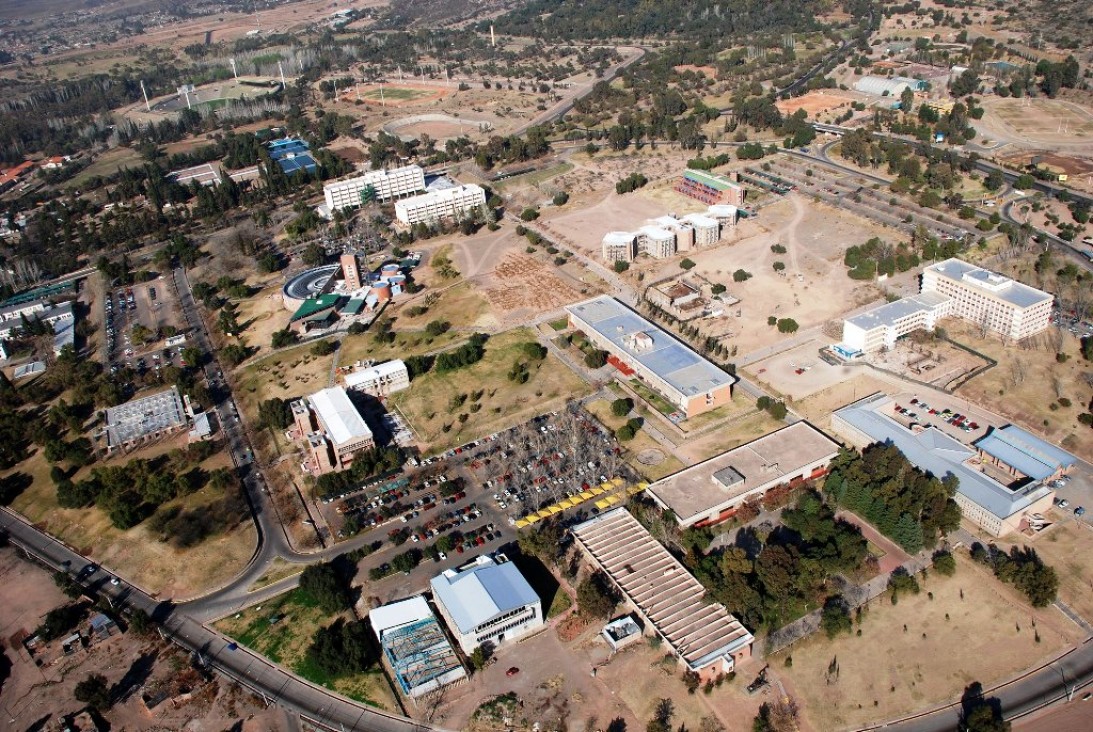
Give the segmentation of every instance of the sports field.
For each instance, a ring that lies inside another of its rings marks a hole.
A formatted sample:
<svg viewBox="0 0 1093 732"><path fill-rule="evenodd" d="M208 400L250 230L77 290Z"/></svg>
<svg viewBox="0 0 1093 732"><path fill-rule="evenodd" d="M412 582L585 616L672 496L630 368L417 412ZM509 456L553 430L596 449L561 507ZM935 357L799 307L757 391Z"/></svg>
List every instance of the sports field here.
<svg viewBox="0 0 1093 732"><path fill-rule="evenodd" d="M452 90L447 88L422 85L401 84L397 85L384 85L361 86L348 91L341 96L345 101L354 102L358 100L371 104L400 107L413 105L425 102L439 100L451 94Z"/></svg>

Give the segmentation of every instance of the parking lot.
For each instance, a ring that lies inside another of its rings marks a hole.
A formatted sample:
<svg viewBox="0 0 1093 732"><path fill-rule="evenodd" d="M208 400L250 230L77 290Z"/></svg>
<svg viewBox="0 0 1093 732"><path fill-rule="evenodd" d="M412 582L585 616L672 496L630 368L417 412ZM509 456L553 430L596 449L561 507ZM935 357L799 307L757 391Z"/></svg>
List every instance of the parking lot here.
<svg viewBox="0 0 1093 732"><path fill-rule="evenodd" d="M393 597L411 587L424 589L432 576L475 555L496 550L516 537L516 519L621 474L632 480L613 437L593 418L577 405L569 409L540 416L518 426L459 447L410 467L405 473L371 481L350 493L322 500L321 506L328 524L339 539L363 535L377 551L360 561L361 573L382 588L389 586ZM388 585L383 580L399 571L390 565L393 556L415 549L423 565L409 572L412 578ZM590 506L573 510L571 515L558 514L563 521L580 517Z"/></svg>
<svg viewBox="0 0 1093 732"><path fill-rule="evenodd" d="M167 346L163 339L158 338L161 328L180 330L175 296L168 281L161 279L128 287L119 287L107 292L103 303L107 353L112 374L124 367L142 373L172 365L182 367L186 365L181 357L181 350L185 347L184 339L174 338L165 339L172 344ZM144 344L133 336L137 325L147 329L151 334Z"/></svg>

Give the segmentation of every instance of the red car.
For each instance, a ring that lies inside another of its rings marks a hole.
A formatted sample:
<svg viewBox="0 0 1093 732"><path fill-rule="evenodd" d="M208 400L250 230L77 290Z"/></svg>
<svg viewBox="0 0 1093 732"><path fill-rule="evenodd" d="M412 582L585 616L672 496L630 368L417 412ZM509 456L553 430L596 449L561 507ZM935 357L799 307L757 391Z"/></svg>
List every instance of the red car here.
<svg viewBox="0 0 1093 732"><path fill-rule="evenodd" d="M506 672L507 677L511 677L517 675L519 672L519 667L510 667Z"/></svg>

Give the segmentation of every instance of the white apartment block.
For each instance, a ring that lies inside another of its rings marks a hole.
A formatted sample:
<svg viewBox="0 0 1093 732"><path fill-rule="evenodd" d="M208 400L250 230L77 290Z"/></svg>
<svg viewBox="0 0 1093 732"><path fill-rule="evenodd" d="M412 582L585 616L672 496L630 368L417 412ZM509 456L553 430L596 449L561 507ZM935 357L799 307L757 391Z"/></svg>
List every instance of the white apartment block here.
<svg viewBox="0 0 1093 732"><path fill-rule="evenodd" d="M951 314L977 324L985 324L989 329L1015 341L1037 334L1049 326L1054 299L1052 295L1003 276L953 258L927 267L923 270L921 291L936 293L952 299Z"/></svg>
<svg viewBox="0 0 1093 732"><path fill-rule="evenodd" d="M370 186L374 189L376 200L383 201L409 196L425 190L424 170L419 166L412 165L389 170L380 170L370 171L360 176L344 180L331 182L324 185L325 204L331 212L346 208L355 208L362 206L361 193Z"/></svg>
<svg viewBox="0 0 1093 732"><path fill-rule="evenodd" d="M832 348L843 356L850 358L894 347L898 338L920 329L932 331L940 318L950 316L959 317L977 324L985 324L991 330L1016 341L1036 334L1049 326L1054 296L957 259L950 259L924 268L920 293L878 307L844 321L842 342Z"/></svg>
<svg viewBox="0 0 1093 732"><path fill-rule="evenodd" d="M404 226L411 226L418 223L459 217L486 204L485 192L479 185L467 184L419 195L396 202L395 213L397 221Z"/></svg>
<svg viewBox="0 0 1093 732"><path fill-rule="evenodd" d="M401 360L392 360L378 365L358 370L347 374L345 378L345 385L347 389L358 391L377 397L385 396L404 389L411 385L406 364Z"/></svg>
<svg viewBox="0 0 1093 732"><path fill-rule="evenodd" d="M707 214L693 213L679 217L667 215L648 220L646 225L632 232L616 231L605 234L601 242L601 251L604 261L610 264L619 261L631 261L639 254L645 254L658 259L668 258L679 252L685 252L712 246L721 241L723 227L734 227L737 210L735 206L720 204L709 207Z"/></svg>

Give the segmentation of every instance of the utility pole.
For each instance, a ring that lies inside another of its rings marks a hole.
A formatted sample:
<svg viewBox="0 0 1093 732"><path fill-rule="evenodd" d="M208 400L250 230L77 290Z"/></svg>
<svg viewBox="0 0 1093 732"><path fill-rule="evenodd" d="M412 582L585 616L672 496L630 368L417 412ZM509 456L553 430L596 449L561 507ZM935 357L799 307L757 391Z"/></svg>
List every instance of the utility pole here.
<svg viewBox="0 0 1093 732"><path fill-rule="evenodd" d="M496 42L494 28L493 24L490 25L490 30L491 46L495 48L496 46Z"/></svg>
<svg viewBox="0 0 1093 732"><path fill-rule="evenodd" d="M235 79L238 80L238 77L236 61L234 58L230 58L230 63L233 73Z"/></svg>
<svg viewBox="0 0 1093 732"><path fill-rule="evenodd" d="M287 89L287 87L283 70L282 62L278 60L278 67L283 90Z"/></svg>
<svg viewBox="0 0 1093 732"><path fill-rule="evenodd" d="M146 105L146 109L149 113L151 111L150 104L148 97L143 80L141 80L140 83L141 89Z"/></svg>

